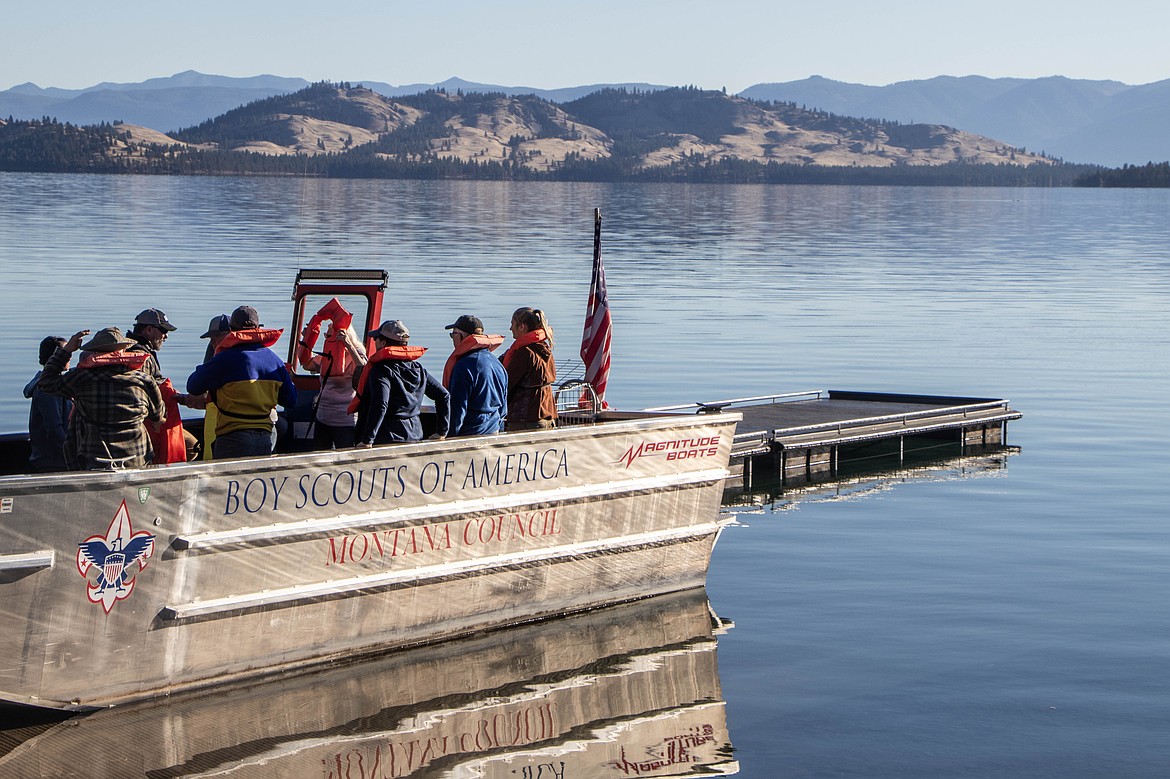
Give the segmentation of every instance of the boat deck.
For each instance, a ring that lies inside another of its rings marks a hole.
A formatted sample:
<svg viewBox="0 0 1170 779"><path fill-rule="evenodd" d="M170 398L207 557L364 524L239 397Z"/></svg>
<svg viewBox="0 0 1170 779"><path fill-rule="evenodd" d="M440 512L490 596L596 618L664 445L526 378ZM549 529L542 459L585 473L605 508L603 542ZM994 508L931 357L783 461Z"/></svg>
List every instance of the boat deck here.
<svg viewBox="0 0 1170 779"><path fill-rule="evenodd" d="M656 411L676 411L694 407L698 413L723 409L738 411L744 418L737 428L732 453L733 472L750 488L753 477L775 476L783 487L835 479L844 461L857 452L883 446L901 465L908 444L924 438L954 441L959 455L972 448L1006 445L1006 422L1022 417L1005 399L897 394L825 390L718 401L652 409Z"/></svg>

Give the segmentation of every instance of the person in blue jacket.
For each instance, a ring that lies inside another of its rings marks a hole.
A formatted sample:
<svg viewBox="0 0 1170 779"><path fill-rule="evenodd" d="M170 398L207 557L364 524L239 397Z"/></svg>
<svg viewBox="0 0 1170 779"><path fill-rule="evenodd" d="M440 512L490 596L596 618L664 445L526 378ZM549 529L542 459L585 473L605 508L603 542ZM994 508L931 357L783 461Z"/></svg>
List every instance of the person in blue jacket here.
<svg viewBox="0 0 1170 779"><path fill-rule="evenodd" d="M445 383L451 395L451 436L466 436L496 434L503 431L507 405L507 373L500 361L490 352L504 341L502 336L484 335L482 320L466 313L445 328L450 331L454 349L445 372Z"/></svg>
<svg viewBox="0 0 1170 779"><path fill-rule="evenodd" d="M282 331L265 328L259 324L257 311L249 306L240 306L230 316L230 331L220 343L214 356L196 368L187 380L187 391L193 395L208 393L218 412L213 453L216 460L240 457L272 455L276 443L275 408L278 404L287 409L295 406L297 393L284 361L269 348L279 339Z"/></svg>

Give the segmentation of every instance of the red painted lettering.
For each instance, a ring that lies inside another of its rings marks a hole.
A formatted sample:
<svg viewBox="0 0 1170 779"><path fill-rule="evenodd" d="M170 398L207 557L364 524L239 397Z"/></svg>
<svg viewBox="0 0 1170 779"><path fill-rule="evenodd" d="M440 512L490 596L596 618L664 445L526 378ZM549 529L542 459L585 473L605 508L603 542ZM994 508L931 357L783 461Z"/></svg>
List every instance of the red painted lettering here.
<svg viewBox="0 0 1170 779"><path fill-rule="evenodd" d="M351 538L349 549L349 553L351 561L361 561L365 559L369 551L369 538L364 534L360 534ZM358 543L360 539L361 545L361 552L358 551Z"/></svg>
<svg viewBox="0 0 1170 779"><path fill-rule="evenodd" d="M328 540L329 544L329 554L326 562L326 566L333 564L344 564L346 548L347 538L343 537L339 539L330 537ZM340 549L337 548L340 541Z"/></svg>

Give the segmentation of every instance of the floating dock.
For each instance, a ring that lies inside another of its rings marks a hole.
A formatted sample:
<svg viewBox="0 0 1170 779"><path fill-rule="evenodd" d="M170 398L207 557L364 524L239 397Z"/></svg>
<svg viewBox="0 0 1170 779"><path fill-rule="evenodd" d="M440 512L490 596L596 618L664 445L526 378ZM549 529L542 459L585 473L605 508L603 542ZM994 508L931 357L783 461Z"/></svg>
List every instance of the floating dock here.
<svg viewBox="0 0 1170 779"><path fill-rule="evenodd" d="M751 490L755 481L765 481L783 488L833 480L845 473L864 469L864 463L879 459L901 467L909 454L925 450L936 451L938 456L957 456L984 452L1007 445L1007 423L1023 416L1004 399L898 394L829 390L810 391L654 408L649 411L677 411L695 407L697 414L727 409L743 414L734 439L731 466L733 476L726 486Z"/></svg>

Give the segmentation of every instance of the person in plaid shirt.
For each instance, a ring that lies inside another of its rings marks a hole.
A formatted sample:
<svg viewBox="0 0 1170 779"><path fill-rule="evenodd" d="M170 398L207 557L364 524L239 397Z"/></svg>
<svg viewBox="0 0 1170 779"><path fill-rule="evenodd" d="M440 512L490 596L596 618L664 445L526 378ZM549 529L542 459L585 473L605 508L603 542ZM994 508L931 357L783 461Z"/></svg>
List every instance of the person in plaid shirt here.
<svg viewBox="0 0 1170 779"><path fill-rule="evenodd" d="M90 330L78 331L48 359L38 386L47 393L70 398L74 403L65 450L67 463L76 470L105 470L146 467L151 461L152 449L145 425L147 421L159 423L165 418L163 402L158 385L152 376L143 370L148 354L125 352L135 342L125 337L117 327L101 329L86 343L81 343ZM84 353L76 368L65 371L71 356L78 348Z"/></svg>

